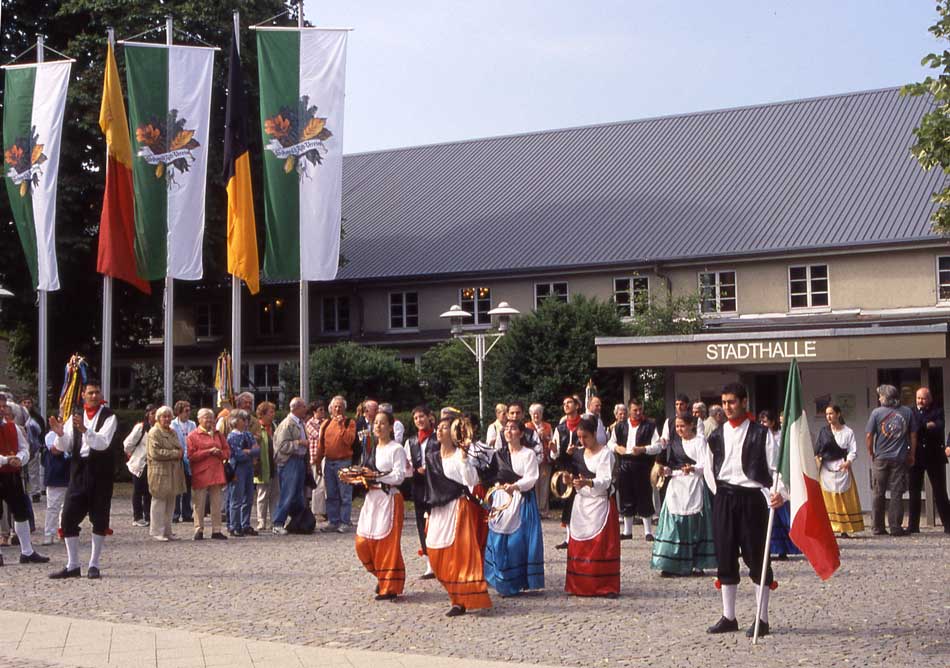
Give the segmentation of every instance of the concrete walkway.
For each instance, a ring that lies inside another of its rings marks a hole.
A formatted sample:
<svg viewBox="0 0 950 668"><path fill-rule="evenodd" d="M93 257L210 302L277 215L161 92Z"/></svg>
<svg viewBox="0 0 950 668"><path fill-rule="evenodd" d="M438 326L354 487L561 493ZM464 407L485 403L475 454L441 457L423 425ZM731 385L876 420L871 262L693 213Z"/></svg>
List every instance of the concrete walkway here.
<svg viewBox="0 0 950 668"><path fill-rule="evenodd" d="M532 665L407 654L299 646L155 627L67 618L0 610L0 664L40 668L65 666L89 668L110 667L146 668L318 668L351 667L394 668L497 668Z"/></svg>

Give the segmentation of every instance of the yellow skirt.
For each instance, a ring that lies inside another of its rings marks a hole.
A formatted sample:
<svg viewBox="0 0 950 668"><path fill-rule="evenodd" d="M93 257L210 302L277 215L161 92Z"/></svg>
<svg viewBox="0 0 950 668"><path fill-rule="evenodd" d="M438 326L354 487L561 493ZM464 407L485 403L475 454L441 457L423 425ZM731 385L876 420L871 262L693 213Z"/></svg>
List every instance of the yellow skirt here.
<svg viewBox="0 0 950 668"><path fill-rule="evenodd" d="M394 594L399 595L403 593L405 582L405 566L401 551L401 540L404 518L404 502L401 494L397 493L393 498L393 518L391 531L385 538L377 540L365 538L357 534L355 543L357 555L367 570L377 577L379 588L378 593L382 595Z"/></svg>
<svg viewBox="0 0 950 668"><path fill-rule="evenodd" d="M864 521L857 489L853 474L851 472L851 483L847 491L840 493L829 492L822 487L822 495L834 533L852 533L864 531Z"/></svg>

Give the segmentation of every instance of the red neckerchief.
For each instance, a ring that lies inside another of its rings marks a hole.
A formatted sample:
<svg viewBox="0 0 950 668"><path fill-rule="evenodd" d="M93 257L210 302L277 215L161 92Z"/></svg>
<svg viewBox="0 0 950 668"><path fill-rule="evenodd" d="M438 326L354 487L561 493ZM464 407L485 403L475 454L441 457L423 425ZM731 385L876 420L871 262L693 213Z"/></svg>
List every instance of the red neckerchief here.
<svg viewBox="0 0 950 668"><path fill-rule="evenodd" d="M87 417L91 420L95 416L99 410L102 404L93 408L84 405L85 412Z"/></svg>
<svg viewBox="0 0 950 668"><path fill-rule="evenodd" d="M629 418L629 423L632 428L636 429L641 424L641 420L639 419Z"/></svg>
<svg viewBox="0 0 950 668"><path fill-rule="evenodd" d="M733 428L737 428L741 426L746 420L753 421L755 417L750 413L746 413L745 415L739 418L731 418L728 420L730 424Z"/></svg>
<svg viewBox="0 0 950 668"><path fill-rule="evenodd" d="M418 433L418 441L420 444L426 441L431 435L433 433L432 430L420 430Z"/></svg>
<svg viewBox="0 0 950 668"><path fill-rule="evenodd" d="M575 432L578 426L581 419L581 415L578 415L574 417L567 417L565 422L570 432Z"/></svg>

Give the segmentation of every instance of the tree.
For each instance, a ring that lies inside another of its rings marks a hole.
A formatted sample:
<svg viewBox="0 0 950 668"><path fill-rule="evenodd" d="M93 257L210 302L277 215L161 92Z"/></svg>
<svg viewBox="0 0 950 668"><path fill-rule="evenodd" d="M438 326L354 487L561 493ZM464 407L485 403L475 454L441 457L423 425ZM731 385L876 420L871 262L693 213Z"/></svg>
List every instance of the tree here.
<svg viewBox="0 0 950 668"><path fill-rule="evenodd" d="M244 26L276 14L289 5L283 0L181 0L172 4L162 0L12 0L5 2L0 56L5 63L35 43L36 33L45 34L47 45L75 58L66 105L67 122L63 130L57 204L57 249L62 290L50 295L49 354L51 373L74 352L81 351L95 368L99 342L102 282L95 272L98 227L104 179L105 144L98 125L107 26L114 26L118 40L164 24L163 16L173 10L176 28L188 34L176 35L176 42L197 44L197 38L226 48L231 38L233 9L240 8ZM27 373L36 368L36 297L6 197L0 195L0 220L6 221L8 243L0 245L0 284L15 293L0 312L0 328L10 332L15 366ZM226 195L220 174L227 66L226 58L216 57L214 67L208 172L209 183L204 252L205 285L223 282L226 272ZM115 318L115 349L135 353L148 339L146 316L161 316L162 287L155 282L150 298L117 280L114 303L124 316ZM252 31L243 30L241 51L248 96L250 159L255 179L259 177L261 145L260 134L254 130L258 99L256 50ZM117 59L124 84L124 59L119 48ZM156 35L137 38L145 41L162 39ZM257 217L263 219L262 203L259 199ZM68 305L81 305L84 315ZM34 56L28 53L22 62L29 62Z"/></svg>
<svg viewBox="0 0 950 668"><path fill-rule="evenodd" d="M343 395L352 406L368 397L393 403L397 411L410 408L421 400L422 394L415 368L395 358L390 351L360 345L350 342L343 342L335 345L319 348L311 354L310 387L312 396L324 396Z"/></svg>
<svg viewBox="0 0 950 668"><path fill-rule="evenodd" d="M474 357L461 341L452 339L438 344L422 355L419 375L425 398L430 406L437 409L444 405L452 406L467 412L478 412L478 379L476 361Z"/></svg>
<svg viewBox="0 0 950 668"><path fill-rule="evenodd" d="M950 176L950 50L945 50L940 53L930 53L922 59L921 64L930 67L939 73L936 77L928 76L921 82L902 86L901 95L930 95L935 103L933 109L922 117L918 126L914 131L917 140L910 150L926 172L938 167ZM939 206L930 217L934 231L941 234L950 234L950 184L932 195L932 201ZM936 7L939 20L928 29L937 39L950 40L950 0L938 0Z"/></svg>
<svg viewBox="0 0 950 668"><path fill-rule="evenodd" d="M163 375L161 367L154 364L137 363L132 365L134 379L130 394L130 407L141 408L150 403L161 403L163 395ZM186 400L196 406L206 405L203 400L209 395L212 390L203 379L200 371L193 369L184 369L175 372L173 382L173 395L176 400Z"/></svg>

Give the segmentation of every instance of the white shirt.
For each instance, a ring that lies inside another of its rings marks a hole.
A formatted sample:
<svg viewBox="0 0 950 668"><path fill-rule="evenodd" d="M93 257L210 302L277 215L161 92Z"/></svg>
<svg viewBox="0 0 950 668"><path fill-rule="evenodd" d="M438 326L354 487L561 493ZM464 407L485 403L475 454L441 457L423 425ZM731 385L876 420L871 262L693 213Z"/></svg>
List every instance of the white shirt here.
<svg viewBox="0 0 950 668"><path fill-rule="evenodd" d="M91 450L102 451L108 449L117 428L117 419L114 414L104 421L101 432L95 432L94 427L103 407L102 405L90 419L83 408L82 415L86 430L82 435L79 457L88 458ZM69 419L65 423L63 436L56 436L55 447L59 450L68 454L72 453L73 443L73 421Z"/></svg>
<svg viewBox="0 0 950 668"><path fill-rule="evenodd" d="M471 457L467 457L463 458L463 452L458 447L451 457L442 458L443 471L446 477L467 487L471 492L478 481L478 475Z"/></svg>
<svg viewBox="0 0 950 668"><path fill-rule="evenodd" d="M29 448L29 444L25 433L25 429L19 425L15 425L18 440L17 447L17 454L10 457L4 456L0 456L0 466L4 466L8 464L10 460L14 457L20 460L22 467L26 467L30 459Z"/></svg>
<svg viewBox="0 0 950 668"><path fill-rule="evenodd" d="M395 442L399 444L403 444L405 435L405 428L402 422L398 420L395 420L393 426L393 433Z"/></svg>
<svg viewBox="0 0 950 668"><path fill-rule="evenodd" d="M723 426L724 454L724 460L718 476L717 480L736 486L751 488L762 488L761 484L750 479L746 475L742 467L742 449L750 424L749 420L744 420L739 427L733 427L731 423L727 421Z"/></svg>
<svg viewBox="0 0 950 668"><path fill-rule="evenodd" d="M520 475L521 479L513 484L522 492L527 492L533 489L539 477L539 465L533 451L523 446L519 451L510 453L511 457L512 468L516 474Z"/></svg>
<svg viewBox="0 0 950 668"><path fill-rule="evenodd" d="M385 444L378 444L375 450L375 461L377 470L384 474L376 478L377 482L386 484L396 487L402 483L406 476L407 463L405 449L393 440ZM395 493L395 488L391 492Z"/></svg>
<svg viewBox="0 0 950 668"><path fill-rule="evenodd" d="M636 445L637 434L642 423L636 427L632 427L627 420L628 429L627 440L624 446L627 454L634 454L633 449ZM664 444L661 439L656 430L654 429L650 445L646 447L646 455L655 455L660 453L664 449ZM612 430L610 438L607 444L609 449L613 452L613 446L619 445L616 440L616 430Z"/></svg>
<svg viewBox="0 0 950 668"><path fill-rule="evenodd" d="M665 420L663 426L662 433L660 437L664 444L668 444L671 437L669 433L669 420ZM696 436L705 436L705 426L702 419L697 419L696 424Z"/></svg>
<svg viewBox="0 0 950 668"><path fill-rule="evenodd" d="M597 430L596 439L599 444L606 445L608 441L607 439L607 435L605 426L599 415L588 412L583 414L582 417L596 418L597 422Z"/></svg>
<svg viewBox="0 0 950 668"><path fill-rule="evenodd" d="M524 433L531 450L535 453L538 462L542 461L543 456L543 452L539 435L535 430L528 431L527 428ZM504 435L502 431L497 430L495 440L489 442L495 450L499 450L507 445Z"/></svg>

